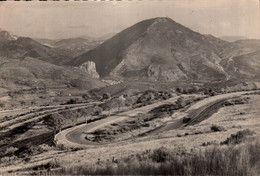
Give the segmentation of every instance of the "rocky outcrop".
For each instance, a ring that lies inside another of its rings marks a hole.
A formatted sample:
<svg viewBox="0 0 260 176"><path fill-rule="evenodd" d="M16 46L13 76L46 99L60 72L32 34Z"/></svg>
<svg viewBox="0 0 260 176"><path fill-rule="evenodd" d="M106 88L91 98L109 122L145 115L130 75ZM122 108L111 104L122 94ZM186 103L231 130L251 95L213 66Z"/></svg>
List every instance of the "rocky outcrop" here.
<svg viewBox="0 0 260 176"><path fill-rule="evenodd" d="M79 67L82 69L87 73L93 78L94 78L98 79L99 77L99 75L96 70L96 66L95 62L91 61L88 61L84 63Z"/></svg>
<svg viewBox="0 0 260 176"><path fill-rule="evenodd" d="M10 41L17 39L11 35L11 34L6 31L0 31L0 43Z"/></svg>

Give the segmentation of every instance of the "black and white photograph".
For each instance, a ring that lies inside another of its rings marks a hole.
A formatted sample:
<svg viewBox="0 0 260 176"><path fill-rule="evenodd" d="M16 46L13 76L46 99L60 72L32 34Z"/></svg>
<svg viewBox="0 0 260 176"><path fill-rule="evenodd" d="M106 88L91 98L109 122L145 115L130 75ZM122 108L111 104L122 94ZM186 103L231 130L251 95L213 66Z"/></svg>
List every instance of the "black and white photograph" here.
<svg viewBox="0 0 260 176"><path fill-rule="evenodd" d="M260 175L260 0L116 0L104 1L96 0L81 1L9 1L0 1L0 175L6 176L47 175L54 176L77 175L176 175L249 176Z"/></svg>

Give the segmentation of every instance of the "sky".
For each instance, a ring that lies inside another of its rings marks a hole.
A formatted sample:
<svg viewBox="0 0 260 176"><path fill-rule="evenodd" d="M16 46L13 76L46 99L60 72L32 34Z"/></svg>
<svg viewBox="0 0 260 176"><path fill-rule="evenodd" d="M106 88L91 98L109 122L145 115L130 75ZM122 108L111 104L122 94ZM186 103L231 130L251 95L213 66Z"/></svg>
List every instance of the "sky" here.
<svg viewBox="0 0 260 176"><path fill-rule="evenodd" d="M42 38L57 39L74 37L87 36L96 38L111 33L116 33L140 21L151 18L158 17L169 17L175 21L197 32L204 34L211 34L218 37L223 36L244 36L248 38L255 38L260 39L260 0L144 0L140 1L138 0L126 1L111 1L107 2L101 1L92 1L64 2L59 1L53 2L42 2L38 1L26 2L0 2L0 28L16 35L37 38Z"/></svg>

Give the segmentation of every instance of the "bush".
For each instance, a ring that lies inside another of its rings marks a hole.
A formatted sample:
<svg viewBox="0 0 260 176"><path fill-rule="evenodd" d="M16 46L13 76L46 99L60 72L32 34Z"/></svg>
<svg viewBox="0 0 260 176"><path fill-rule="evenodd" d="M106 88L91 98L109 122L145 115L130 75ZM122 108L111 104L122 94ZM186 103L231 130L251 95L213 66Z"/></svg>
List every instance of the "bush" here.
<svg viewBox="0 0 260 176"><path fill-rule="evenodd" d="M111 97L110 93L104 93L102 97L105 101L106 100L110 98L111 98Z"/></svg>
<svg viewBox="0 0 260 176"><path fill-rule="evenodd" d="M60 167L60 164L55 160L57 159L52 159L51 161L45 164L38 165L33 167L32 169L35 170L44 170L44 169L49 171L54 168Z"/></svg>
<svg viewBox="0 0 260 176"><path fill-rule="evenodd" d="M14 153L19 149L14 147L11 146L11 147L6 148L6 149L4 153L6 155L10 156L14 155Z"/></svg>
<svg viewBox="0 0 260 176"><path fill-rule="evenodd" d="M216 125L212 125L210 128L212 132L224 131L226 129L224 127Z"/></svg>
<svg viewBox="0 0 260 176"><path fill-rule="evenodd" d="M4 108L5 106L5 104L4 103L0 103L0 108Z"/></svg>
<svg viewBox="0 0 260 176"><path fill-rule="evenodd" d="M65 104L73 104L80 103L78 98L74 98L76 99L71 99L66 102Z"/></svg>
<svg viewBox="0 0 260 176"><path fill-rule="evenodd" d="M9 156L1 157L0 159L0 163L11 164L13 164L15 160L16 161L18 159L17 156L13 155L14 156Z"/></svg>
<svg viewBox="0 0 260 176"><path fill-rule="evenodd" d="M227 138L225 141L221 142L221 145L239 144L240 143L244 141L245 141L245 139L249 136L253 136L251 135L255 134L255 132L248 129L244 129L246 130L239 131L235 134L231 134L231 137Z"/></svg>
<svg viewBox="0 0 260 176"><path fill-rule="evenodd" d="M161 147L161 148L154 150L152 154L151 153L150 158L153 160L151 161L158 162L164 162L170 160L173 156L173 152L170 150L164 147Z"/></svg>
<svg viewBox="0 0 260 176"><path fill-rule="evenodd" d="M189 117L184 117L182 120L183 123L187 123L192 119Z"/></svg>

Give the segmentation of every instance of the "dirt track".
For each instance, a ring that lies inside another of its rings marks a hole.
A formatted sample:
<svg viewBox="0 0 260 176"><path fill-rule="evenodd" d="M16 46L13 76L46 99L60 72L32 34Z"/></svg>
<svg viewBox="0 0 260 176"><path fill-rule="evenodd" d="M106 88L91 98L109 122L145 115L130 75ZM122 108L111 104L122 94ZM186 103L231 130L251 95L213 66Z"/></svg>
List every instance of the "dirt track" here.
<svg viewBox="0 0 260 176"><path fill-rule="evenodd" d="M67 105L51 106L41 107L37 107L33 109L31 109L24 113L13 116L9 119L6 120L2 119L1 120L0 126L1 132L5 132L9 130L23 125L23 124L31 122L36 121L42 118L47 114L53 113L69 109L71 110L81 108L86 107L93 104L95 104L98 102L90 102L92 103L75 104ZM3 111L4 113L7 111ZM0 113L2 112L1 110Z"/></svg>
<svg viewBox="0 0 260 176"><path fill-rule="evenodd" d="M145 114L143 113L148 113L150 110L163 104L165 104L177 101L178 97L174 97L160 102L158 102L153 104L138 108L128 111L117 114L98 121L89 124L85 124L69 129L63 131L55 136L55 141L56 139L57 144L63 144L67 146L74 147L86 147L84 146L89 145L94 144L91 142L86 140L84 135L83 132L90 132L110 124L128 119L136 116L140 113ZM95 145L97 144L96 142Z"/></svg>

